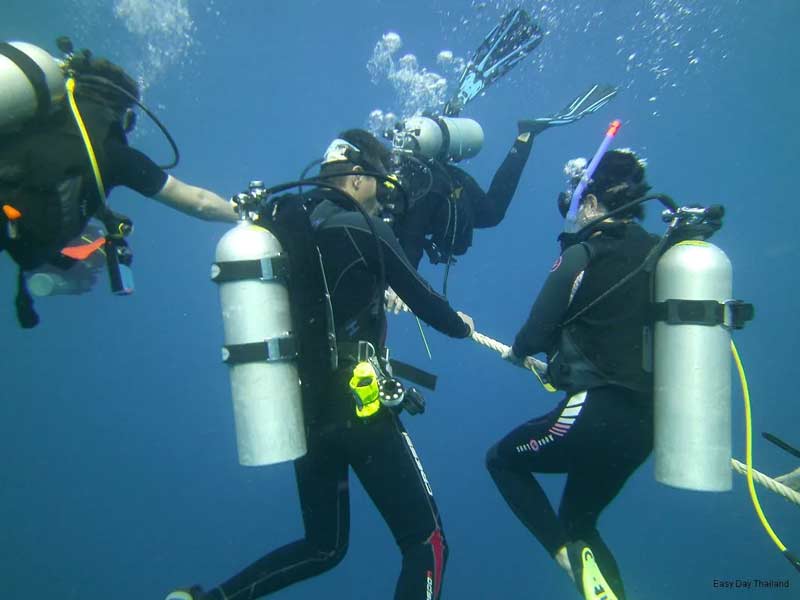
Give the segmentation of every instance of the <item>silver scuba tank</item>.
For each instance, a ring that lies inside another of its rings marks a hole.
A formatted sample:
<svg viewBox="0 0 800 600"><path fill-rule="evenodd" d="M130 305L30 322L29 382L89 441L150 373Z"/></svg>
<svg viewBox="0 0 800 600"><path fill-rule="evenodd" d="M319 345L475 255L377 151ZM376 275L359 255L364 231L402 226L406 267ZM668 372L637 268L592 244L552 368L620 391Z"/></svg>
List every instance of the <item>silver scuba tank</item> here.
<svg viewBox="0 0 800 600"><path fill-rule="evenodd" d="M484 139L483 131L479 123L473 119L463 118L417 116L406 120L399 131L395 133L395 146L401 149L414 151L426 159L434 159L452 161L456 162L465 159L473 157L480 152Z"/></svg>
<svg viewBox="0 0 800 600"><path fill-rule="evenodd" d="M0 133L13 130L38 114L47 115L65 97L65 81L59 62L46 51L30 43L13 41L0 46Z"/></svg>
<svg viewBox="0 0 800 600"><path fill-rule="evenodd" d="M664 307L665 313L655 323L654 342L655 438L654 442L655 476L657 481L675 487L700 491L728 491L732 487L731 454L731 380L730 331L717 318L732 295L732 269L730 261L723 251L714 245L703 241L685 241L672 246L658 261L655 273L655 303Z"/></svg>
<svg viewBox="0 0 800 600"><path fill-rule="evenodd" d="M307 453L300 383L297 364L297 348L293 334L290 300L286 279L289 267L280 242L270 231L244 219L220 239L216 249L216 261L212 268L212 278L219 286L225 341L223 360L228 364L235 419L239 462L246 466L266 465L295 459Z"/></svg>

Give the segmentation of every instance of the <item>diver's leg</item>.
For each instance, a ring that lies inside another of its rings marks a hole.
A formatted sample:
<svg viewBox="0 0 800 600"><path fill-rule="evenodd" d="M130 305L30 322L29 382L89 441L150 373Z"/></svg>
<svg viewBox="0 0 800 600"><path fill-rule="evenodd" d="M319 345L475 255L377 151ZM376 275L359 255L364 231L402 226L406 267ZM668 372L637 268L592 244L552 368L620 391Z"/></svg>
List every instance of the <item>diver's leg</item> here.
<svg viewBox="0 0 800 600"><path fill-rule="evenodd" d="M597 531L597 522L600 514L619 493L627 480L651 453L653 443L652 400L650 396L615 387L592 389L586 397L586 408L575 431L583 438L586 451L576 454L574 465L570 470L559 510L559 518L563 524L570 542L581 540L591 548L595 561L607 582L620 600L624 598L624 588L616 560Z"/></svg>
<svg viewBox="0 0 800 600"><path fill-rule="evenodd" d="M521 133L515 140L514 144L499 167L492 180L486 195L477 202L475 208L475 220L474 224L476 228L488 228L496 226L503 220L512 199L515 193L524 168L530 155L533 143L533 135L529 133Z"/></svg>
<svg viewBox="0 0 800 600"><path fill-rule="evenodd" d="M580 451L579 441L573 435L571 428L580 412L583 396L566 397L555 410L541 417L527 422L513 430L488 451L486 461L487 469L512 511L553 557L568 540L566 531L533 473L564 473L569 470L574 454Z"/></svg>
<svg viewBox="0 0 800 600"><path fill-rule="evenodd" d="M356 474L388 525L402 554L402 568L395 591L394 600L419 600L427 598L437 600L441 593L443 575L448 553L440 519L431 488L416 450L398 417L388 410L382 409L383 414L373 422L361 424L360 432L353 436L350 459Z"/></svg>
<svg viewBox="0 0 800 600"><path fill-rule="evenodd" d="M349 517L348 465L341 447L331 440L335 434L348 435L342 428L335 432L322 435L311 433L308 440L308 454L295 461L296 476L306 535L304 539L296 541L271 552L204 596L204 600L254 600L299 581L318 575L336 566L346 554L349 532Z"/></svg>

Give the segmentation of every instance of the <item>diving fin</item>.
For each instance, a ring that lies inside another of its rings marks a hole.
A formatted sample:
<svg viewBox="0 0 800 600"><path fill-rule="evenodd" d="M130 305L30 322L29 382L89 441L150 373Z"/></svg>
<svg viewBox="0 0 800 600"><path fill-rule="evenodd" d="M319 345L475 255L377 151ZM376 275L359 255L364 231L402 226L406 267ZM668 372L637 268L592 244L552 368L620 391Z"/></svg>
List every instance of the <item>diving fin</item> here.
<svg viewBox="0 0 800 600"><path fill-rule="evenodd" d="M550 127L570 124L591 113L595 112L607 104L617 94L617 88L608 84L594 84L585 92L577 97L569 104L560 111L550 116L528 120L522 120L518 122L519 133L529 132L536 135Z"/></svg>
<svg viewBox="0 0 800 600"><path fill-rule="evenodd" d="M567 545L569 561L578 589L586 600L619 600L604 577L595 559L594 554L588 544L580 540Z"/></svg>
<svg viewBox="0 0 800 600"><path fill-rule="evenodd" d="M469 102L495 81L504 75L541 43L543 35L540 29L525 10L517 8L505 15L499 24L493 28L476 50L460 75L457 94L444 106L443 115L450 117L456 117L464 107Z"/></svg>

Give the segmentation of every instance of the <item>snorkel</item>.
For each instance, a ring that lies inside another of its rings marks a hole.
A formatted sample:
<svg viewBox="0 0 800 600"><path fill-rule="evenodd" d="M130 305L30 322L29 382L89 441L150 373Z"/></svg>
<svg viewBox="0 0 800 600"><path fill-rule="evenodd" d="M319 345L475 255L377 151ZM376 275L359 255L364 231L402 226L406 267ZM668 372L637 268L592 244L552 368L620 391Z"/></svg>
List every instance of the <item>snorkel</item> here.
<svg viewBox="0 0 800 600"><path fill-rule="evenodd" d="M568 233L574 233L577 229L577 213L581 197L589 184L594 173L600 161L607 150L611 142L621 127L621 122L615 119L609 126L604 138L573 192L568 211L565 220L564 231Z"/></svg>

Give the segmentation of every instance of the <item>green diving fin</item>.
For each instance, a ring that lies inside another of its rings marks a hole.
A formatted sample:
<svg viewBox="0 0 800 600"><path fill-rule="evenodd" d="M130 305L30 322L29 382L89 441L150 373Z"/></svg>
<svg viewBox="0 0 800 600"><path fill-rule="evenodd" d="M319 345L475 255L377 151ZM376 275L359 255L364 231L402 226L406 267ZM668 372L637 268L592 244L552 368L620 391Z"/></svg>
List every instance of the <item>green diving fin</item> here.
<svg viewBox="0 0 800 600"><path fill-rule="evenodd" d="M617 94L617 87L607 84L594 84L560 111L551 116L519 121L518 126L520 133L529 132L535 135L550 127L570 124L591 113L595 112L607 104Z"/></svg>
<svg viewBox="0 0 800 600"><path fill-rule="evenodd" d="M444 107L443 112L444 116L455 117L474 98L495 81L504 75L523 59L541 43L543 35L540 29L525 10L517 8L505 15L499 24L493 28L476 50L460 75L457 93Z"/></svg>
<svg viewBox="0 0 800 600"><path fill-rule="evenodd" d="M569 560L574 576L576 585L586 600L618 600L617 596L613 591L601 572L590 546L581 540L567 545Z"/></svg>

